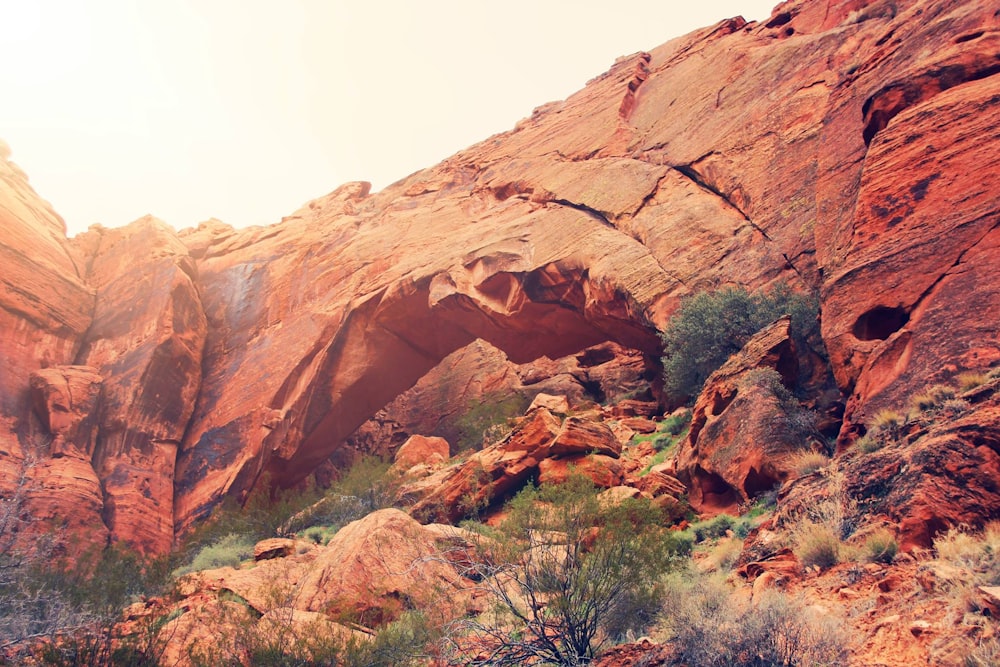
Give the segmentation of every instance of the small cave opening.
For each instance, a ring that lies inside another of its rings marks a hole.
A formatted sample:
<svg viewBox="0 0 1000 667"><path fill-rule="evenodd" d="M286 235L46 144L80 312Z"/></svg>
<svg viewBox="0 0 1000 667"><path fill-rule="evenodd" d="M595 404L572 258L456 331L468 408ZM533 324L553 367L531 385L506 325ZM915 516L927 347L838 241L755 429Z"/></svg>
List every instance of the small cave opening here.
<svg viewBox="0 0 1000 667"><path fill-rule="evenodd" d="M792 19L792 14L789 12L783 12L778 14L765 24L766 28L775 28L789 23Z"/></svg>
<svg viewBox="0 0 1000 667"><path fill-rule="evenodd" d="M905 326L909 319L909 315L906 310L901 307L878 306L865 312L858 318L853 327L852 332L857 339L865 341L878 340L885 340Z"/></svg>
<svg viewBox="0 0 1000 667"><path fill-rule="evenodd" d="M725 511L739 504L741 499L737 492L720 476L697 465L694 477L697 482L701 492L702 508L707 511Z"/></svg>
<svg viewBox="0 0 1000 667"><path fill-rule="evenodd" d="M779 485L779 481L771 476L755 468L751 468L746 477L743 484L744 491L749 498L753 498L765 492L769 491Z"/></svg>

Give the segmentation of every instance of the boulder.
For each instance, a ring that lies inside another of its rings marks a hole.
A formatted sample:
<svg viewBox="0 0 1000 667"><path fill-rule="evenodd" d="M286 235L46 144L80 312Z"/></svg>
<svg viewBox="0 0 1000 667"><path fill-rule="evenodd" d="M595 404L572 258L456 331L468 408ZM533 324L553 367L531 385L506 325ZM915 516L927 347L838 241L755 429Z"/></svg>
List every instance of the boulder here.
<svg viewBox="0 0 1000 667"><path fill-rule="evenodd" d="M695 403L689 435L682 443L676 456L677 476L689 488L691 505L699 512L735 512L737 506L784 481L790 472L791 455L805 447L812 430L806 415L782 385L782 381L792 384L798 373L793 343L789 336L789 320L786 316L754 335L742 349L709 377Z"/></svg>
<svg viewBox="0 0 1000 667"><path fill-rule="evenodd" d="M433 465L443 463L449 458L450 447L448 441L439 437L427 437L413 434L397 451L394 458L394 467L405 471L419 464Z"/></svg>
<svg viewBox="0 0 1000 667"><path fill-rule="evenodd" d="M571 475L581 475L591 480L597 488L610 488L622 483L622 464L618 459L598 454L593 454L544 459L538 463L538 483L543 484L558 484L566 482Z"/></svg>
<svg viewBox="0 0 1000 667"><path fill-rule="evenodd" d="M385 509L373 513L342 528L320 553L303 578L296 599L296 606L309 611L321 612L332 618L348 620L369 627L378 627L395 620L403 611L419 609L433 618L452 618L474 610L470 589L473 583L463 578L442 556L435 531L426 529L406 514L396 509Z"/></svg>

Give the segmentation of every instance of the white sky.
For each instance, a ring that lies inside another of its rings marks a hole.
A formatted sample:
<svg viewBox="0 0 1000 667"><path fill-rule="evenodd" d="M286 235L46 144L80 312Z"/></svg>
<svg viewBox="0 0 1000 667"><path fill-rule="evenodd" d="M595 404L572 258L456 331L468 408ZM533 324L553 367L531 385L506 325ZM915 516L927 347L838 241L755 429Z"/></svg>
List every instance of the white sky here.
<svg viewBox="0 0 1000 667"><path fill-rule="evenodd" d="M0 134L36 189L66 219L71 236L95 222L117 227L150 212L179 229L214 216L236 226L271 223L349 180L369 180L376 190L513 125L544 102L563 99L609 68L616 57L652 48L674 37L738 14L752 21L766 18L778 0L634 0L630 2L525 0L0 0Z"/></svg>

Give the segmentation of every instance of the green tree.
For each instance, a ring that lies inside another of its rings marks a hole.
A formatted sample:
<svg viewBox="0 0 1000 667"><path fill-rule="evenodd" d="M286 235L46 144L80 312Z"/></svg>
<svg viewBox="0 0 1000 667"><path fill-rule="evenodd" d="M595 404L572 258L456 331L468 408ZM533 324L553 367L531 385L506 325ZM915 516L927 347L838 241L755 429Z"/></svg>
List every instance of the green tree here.
<svg viewBox="0 0 1000 667"><path fill-rule="evenodd" d="M663 346L664 390L671 400L681 402L696 396L711 373L742 348L750 338L764 327L784 315L791 315L791 336L801 347L816 330L818 323L818 301L813 297L794 293L787 285L779 284L769 291L752 293L743 288L729 287L713 292L700 292L684 300L680 308L661 335Z"/></svg>
<svg viewBox="0 0 1000 667"><path fill-rule="evenodd" d="M494 602L493 608L477 618L463 620L451 635L457 664L482 665L511 665L534 664L578 665L588 663L612 636L630 629L625 619L652 619L651 611L659 608L658 582L683 550L681 544L664 527L661 515L648 501L630 499L620 503L601 502L590 480L575 476L564 484L525 489L511 501L506 522L480 539L468 564L467 576L479 582Z"/></svg>

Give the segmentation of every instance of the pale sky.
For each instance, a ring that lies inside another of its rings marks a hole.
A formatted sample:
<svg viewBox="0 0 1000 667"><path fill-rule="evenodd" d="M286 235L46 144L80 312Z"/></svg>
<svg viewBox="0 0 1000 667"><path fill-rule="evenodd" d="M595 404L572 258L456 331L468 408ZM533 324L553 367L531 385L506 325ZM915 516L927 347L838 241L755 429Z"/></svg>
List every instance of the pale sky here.
<svg viewBox="0 0 1000 667"><path fill-rule="evenodd" d="M150 212L180 230L213 216L236 226L272 223L348 180L369 180L375 191L493 134L507 130L541 104L565 98L608 69L617 57L656 47L674 37L738 14L751 21L767 18L778 0L635 0L631 2L530 0L353 0L0 0L0 137L11 146L11 158L27 172L35 189L65 218L71 236L96 222L114 228Z"/></svg>

